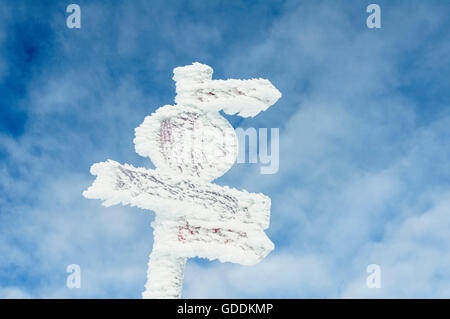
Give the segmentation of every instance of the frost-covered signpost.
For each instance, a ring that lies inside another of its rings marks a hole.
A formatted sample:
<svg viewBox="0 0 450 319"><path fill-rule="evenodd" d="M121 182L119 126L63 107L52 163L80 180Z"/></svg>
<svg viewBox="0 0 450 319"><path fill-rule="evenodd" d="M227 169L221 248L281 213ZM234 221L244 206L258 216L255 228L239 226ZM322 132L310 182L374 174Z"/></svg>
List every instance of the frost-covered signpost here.
<svg viewBox="0 0 450 319"><path fill-rule="evenodd" d="M148 266L146 289L142 294L143 298L180 298L186 259L190 257L200 257L249 265L256 264L275 247L263 231L269 227L270 209L270 198L261 194L254 194L210 183L230 169L237 157L238 143L234 128L219 114L220 109L229 114L237 114L243 117L251 117L268 108L280 98L282 94L266 79L238 80L212 80L213 69L198 62L188 66L175 68L173 78L176 83L176 104L163 106L145 120L135 131L135 149L138 154L150 157L157 169L137 168L110 160L94 164L91 168L91 173L97 176L92 186L83 193L84 197L103 200L104 207L121 203L155 211L156 216L152 226L154 230L154 242Z"/></svg>

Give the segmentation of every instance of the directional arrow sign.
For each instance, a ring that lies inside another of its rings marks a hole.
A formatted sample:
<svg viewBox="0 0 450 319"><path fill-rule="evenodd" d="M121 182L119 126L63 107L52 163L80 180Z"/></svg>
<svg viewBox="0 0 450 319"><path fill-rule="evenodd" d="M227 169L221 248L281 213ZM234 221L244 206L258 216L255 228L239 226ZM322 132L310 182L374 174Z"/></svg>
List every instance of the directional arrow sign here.
<svg viewBox="0 0 450 319"><path fill-rule="evenodd" d="M142 168L136 168L128 164L122 165L111 160L106 162L94 164L91 169L91 173L98 176L94 183L83 195L88 198L103 199L105 206L118 204L129 205L158 212L158 216L153 224L157 241L163 243L159 250L169 252L178 257L193 257L197 256L248 265L256 263L264 257L273 249L273 245L263 231L269 226L270 204L270 198L261 194L254 194L212 184L195 184L190 181L173 176Z"/></svg>
<svg viewBox="0 0 450 319"><path fill-rule="evenodd" d="M104 200L103 205L108 206L119 204L135 206L156 212L156 217L152 225L154 229L154 245L150 257L146 289L143 293L143 298L178 298L181 294L184 269L187 257L201 257L246 265L256 264L275 247L263 231L269 227L270 209L270 200L266 195L250 193L210 183L231 168L237 156L237 139L233 128L217 111L222 110L230 114L237 113L242 116L253 116L272 105L281 95L269 81L261 79L249 80L212 80L212 68L195 62L194 65L174 69L174 79L177 85L176 106L168 105L160 108L145 120L136 130L135 146L138 154L150 157L157 169L136 168L127 164L123 165L111 160L95 164L91 168L91 173L97 177L92 186L83 193L84 197Z"/></svg>

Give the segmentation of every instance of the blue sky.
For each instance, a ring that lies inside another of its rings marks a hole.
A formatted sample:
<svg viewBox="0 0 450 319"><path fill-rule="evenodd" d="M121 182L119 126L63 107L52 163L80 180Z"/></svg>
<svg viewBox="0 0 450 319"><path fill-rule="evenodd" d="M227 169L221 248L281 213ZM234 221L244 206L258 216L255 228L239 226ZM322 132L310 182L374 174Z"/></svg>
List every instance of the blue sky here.
<svg viewBox="0 0 450 319"><path fill-rule="evenodd" d="M82 10L82 29L67 29L64 1L11 1L0 2L0 297L139 298L145 282L147 260L152 247L151 212L122 206L103 208L99 201L82 198L81 193L94 181L88 170L91 164L109 158L139 166L152 167L150 162L134 153L134 130L149 113L174 100L173 68L198 61L214 67L214 79L267 77L284 95L274 106L252 119L228 117L235 127L280 127L280 170L274 175L259 175L259 165L237 164L217 183L268 195L272 200L271 226L267 232L277 248L259 264L252 267L189 259L186 269L183 297L305 298L450 297L450 133L450 67L450 5L445 1L373 1L382 7L382 29L369 29L365 26L367 1L111 1L77 1ZM81 265L82 281L80 290L66 288L66 266L73 263ZM373 263L381 265L381 289L366 288L366 266Z"/></svg>

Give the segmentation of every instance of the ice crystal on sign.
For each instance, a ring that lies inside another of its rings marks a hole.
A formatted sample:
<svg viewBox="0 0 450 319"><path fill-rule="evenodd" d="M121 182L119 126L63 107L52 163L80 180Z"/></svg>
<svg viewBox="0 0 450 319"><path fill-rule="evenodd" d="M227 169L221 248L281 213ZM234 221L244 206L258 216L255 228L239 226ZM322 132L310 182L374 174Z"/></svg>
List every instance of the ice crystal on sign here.
<svg viewBox="0 0 450 319"><path fill-rule="evenodd" d="M175 68L173 78L176 83L176 104L163 106L151 115L146 117L141 125L135 129L135 151L142 156L149 157L156 166L155 171L109 160L91 166L91 173L97 176L92 186L83 193L84 197L103 200L104 207L119 204L135 206L156 212L156 217L152 225L154 229L154 242L148 265L148 276L142 298L180 298L185 264L188 257L200 257L249 265L258 263L275 247L263 231L269 227L270 209L270 198L262 194L256 194L210 183L228 171L236 160L238 147L235 131L225 118L220 115L219 110L245 117L254 116L272 105L281 97L281 93L266 79L240 80L212 80L212 67L198 63L192 65Z"/></svg>

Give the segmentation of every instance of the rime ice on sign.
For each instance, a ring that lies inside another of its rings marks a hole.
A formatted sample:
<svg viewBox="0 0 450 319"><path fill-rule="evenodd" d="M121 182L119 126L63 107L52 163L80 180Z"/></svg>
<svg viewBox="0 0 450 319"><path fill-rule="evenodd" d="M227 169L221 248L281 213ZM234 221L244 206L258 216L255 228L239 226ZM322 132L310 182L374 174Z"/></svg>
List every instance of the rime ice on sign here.
<svg viewBox="0 0 450 319"><path fill-rule="evenodd" d="M134 140L136 152L142 156L149 157L156 166L155 171L126 164L122 165L112 160L94 164L91 168L91 173L97 176L92 186L82 194L86 197L103 200L104 207L119 204L135 206L157 212L152 226L154 230L154 243L148 266L148 278L142 298L180 298L185 264L188 257L201 257L249 265L257 263L275 247L262 230L269 228L270 200L267 196L215 185L211 182L229 170L236 159L238 147L236 134L228 121L219 114L220 109L229 114L237 114L244 117L254 116L272 105L281 97L281 93L266 79L240 80L212 80L213 69L198 62L188 66L175 68L173 78L176 83L176 104L163 106L145 120L135 131L136 136Z"/></svg>

